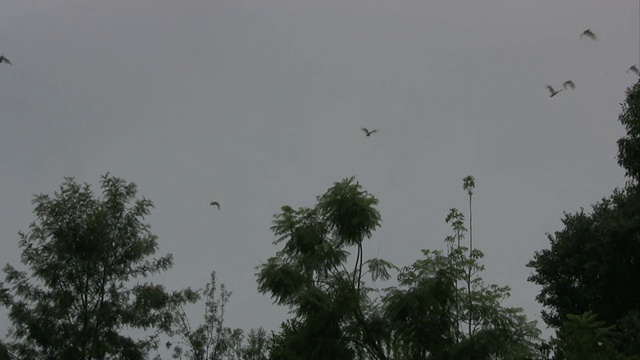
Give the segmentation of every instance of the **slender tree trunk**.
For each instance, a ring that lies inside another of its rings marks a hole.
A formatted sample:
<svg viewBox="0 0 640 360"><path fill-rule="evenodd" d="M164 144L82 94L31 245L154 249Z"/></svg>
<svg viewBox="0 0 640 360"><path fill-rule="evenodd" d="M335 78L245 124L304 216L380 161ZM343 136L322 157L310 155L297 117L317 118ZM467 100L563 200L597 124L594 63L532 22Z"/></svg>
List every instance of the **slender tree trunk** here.
<svg viewBox="0 0 640 360"><path fill-rule="evenodd" d="M469 228L470 248L470 256L471 258L471 253L473 249L472 230L472 196L470 193L469 198Z"/></svg>
<svg viewBox="0 0 640 360"><path fill-rule="evenodd" d="M469 339L473 345L472 326L472 321L473 315L472 310L471 287L472 264L470 264L468 272L468 278L467 280L469 309L468 310L469 318L468 327ZM472 257L473 243L472 236L473 232L472 231L472 195L473 194L469 193L469 237L470 241L469 252L469 258L471 261ZM469 358L472 356L469 352Z"/></svg>
<svg viewBox="0 0 640 360"><path fill-rule="evenodd" d="M362 244L361 242L358 246L359 262L359 270L357 287L358 291L360 288L361 281L363 262L363 251Z"/></svg>

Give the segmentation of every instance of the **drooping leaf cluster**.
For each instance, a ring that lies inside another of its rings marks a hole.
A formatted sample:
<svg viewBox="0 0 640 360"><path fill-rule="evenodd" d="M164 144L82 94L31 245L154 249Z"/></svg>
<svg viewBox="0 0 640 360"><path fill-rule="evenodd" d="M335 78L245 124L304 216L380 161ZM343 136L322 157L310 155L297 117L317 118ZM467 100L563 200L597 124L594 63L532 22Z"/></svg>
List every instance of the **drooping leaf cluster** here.
<svg viewBox="0 0 640 360"><path fill-rule="evenodd" d="M581 315L568 315L561 328L556 339L553 339L552 343L556 348L555 354L556 358L571 360L601 360L609 359L614 360L627 358L618 353L615 349L620 340L619 333L616 331L615 326L606 326L605 322L597 320L598 316L591 311L588 311Z"/></svg>
<svg viewBox="0 0 640 360"><path fill-rule="evenodd" d="M371 330L366 326L371 302L367 294L369 290L363 287L362 277L366 267L373 278L385 278L389 276L387 268L393 266L387 262L376 260L365 262L362 255L363 239L370 237L381 221L379 212L374 207L379 201L367 192L352 177L337 183L322 196L317 197L318 204L312 208L302 208L295 210L288 206L282 207L282 213L275 216L273 231L278 238L273 244L284 242L283 249L259 268L258 278L259 290L263 293L270 293L278 304L289 306L295 312L296 320L283 326L284 336L276 339L272 355L277 354L281 358L330 359L336 358L347 359L366 352L380 357L385 355ZM356 257L353 265L348 265L349 248L356 248Z"/></svg>

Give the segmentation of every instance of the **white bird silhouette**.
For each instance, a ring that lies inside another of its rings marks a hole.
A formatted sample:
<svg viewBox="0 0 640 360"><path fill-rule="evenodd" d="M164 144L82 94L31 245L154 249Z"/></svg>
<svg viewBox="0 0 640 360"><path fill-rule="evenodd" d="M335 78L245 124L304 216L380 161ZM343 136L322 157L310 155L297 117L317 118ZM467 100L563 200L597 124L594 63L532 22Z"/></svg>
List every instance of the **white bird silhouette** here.
<svg viewBox="0 0 640 360"><path fill-rule="evenodd" d="M569 86L571 89L575 89L575 85L572 80L568 80L563 83L563 87L566 91Z"/></svg>
<svg viewBox="0 0 640 360"><path fill-rule="evenodd" d="M640 75L640 73L636 65L632 65L626 72L627 73L631 72L630 71L635 73L636 75Z"/></svg>
<svg viewBox="0 0 640 360"><path fill-rule="evenodd" d="M583 31L580 36L581 39L585 36L593 40L595 40L597 39L595 34L593 33L591 29L586 29L588 30Z"/></svg>
<svg viewBox="0 0 640 360"><path fill-rule="evenodd" d="M10 65L12 65L12 64L9 59L4 56L5 55L0 55L0 63L6 63Z"/></svg>
<svg viewBox="0 0 640 360"><path fill-rule="evenodd" d="M364 133L365 131L366 136L368 137L372 136L370 135L377 132L377 131L378 130L374 129L370 131L367 128L363 127L361 128Z"/></svg>
<svg viewBox="0 0 640 360"><path fill-rule="evenodd" d="M546 86L550 93L550 97L552 97L556 96L559 92L563 91L563 89L556 90L552 87L550 85L546 85Z"/></svg>

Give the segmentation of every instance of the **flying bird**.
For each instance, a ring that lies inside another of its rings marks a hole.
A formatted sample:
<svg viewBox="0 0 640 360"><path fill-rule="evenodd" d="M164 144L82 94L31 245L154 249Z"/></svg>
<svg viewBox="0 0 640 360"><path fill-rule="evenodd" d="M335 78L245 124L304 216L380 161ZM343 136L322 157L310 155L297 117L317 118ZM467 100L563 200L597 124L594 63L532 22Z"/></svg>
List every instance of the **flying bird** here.
<svg viewBox="0 0 640 360"><path fill-rule="evenodd" d="M378 130L374 129L370 131L367 128L363 127L361 128L364 133L365 131L366 136L368 137L372 136L370 135L377 132L377 131Z"/></svg>
<svg viewBox="0 0 640 360"><path fill-rule="evenodd" d="M581 39L585 36L593 40L596 40L596 35L590 30L592 29L588 29L584 31L583 31L580 36Z"/></svg>
<svg viewBox="0 0 640 360"><path fill-rule="evenodd" d="M210 206L215 206L219 209L217 210L220 210L220 205L218 201L212 201L210 204Z"/></svg>
<svg viewBox="0 0 640 360"><path fill-rule="evenodd" d="M546 86L550 93L550 97L552 97L556 96L559 92L563 91L563 89L556 90L552 87L550 85L546 85Z"/></svg>
<svg viewBox="0 0 640 360"><path fill-rule="evenodd" d="M627 73L631 72L630 71L635 73L636 75L640 75L640 71L638 69L636 65L632 65L626 72Z"/></svg>
<svg viewBox="0 0 640 360"><path fill-rule="evenodd" d="M10 60L3 55L0 55L0 63L6 63L10 65L11 65L13 64L9 61Z"/></svg>
<svg viewBox="0 0 640 360"><path fill-rule="evenodd" d="M570 87L571 89L575 89L575 84L570 80L563 82L563 86L564 90L566 90Z"/></svg>

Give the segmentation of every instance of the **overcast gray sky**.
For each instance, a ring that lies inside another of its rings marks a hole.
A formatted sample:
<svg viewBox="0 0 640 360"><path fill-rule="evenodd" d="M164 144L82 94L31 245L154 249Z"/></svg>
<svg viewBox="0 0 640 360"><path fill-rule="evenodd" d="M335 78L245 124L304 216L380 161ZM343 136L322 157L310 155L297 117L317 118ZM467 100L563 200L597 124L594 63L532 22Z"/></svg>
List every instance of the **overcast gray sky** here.
<svg viewBox="0 0 640 360"><path fill-rule="evenodd" d="M204 285L212 269L233 292L227 318L228 324L246 329L262 326L275 330L287 313L257 292L253 266L276 252L270 229L272 217L282 205L309 206L336 181L352 175L379 199L383 224L371 240L368 252L404 266L419 258L422 248L441 248L450 230L444 219L451 206L467 212L467 198L461 187L463 176L474 174L477 184L474 200L474 244L485 252L485 280L511 286L514 294L508 304L524 307L528 316L538 320L540 308L534 298L540 289L526 281L533 252L549 246L545 233L561 229L562 212L588 207L624 183L623 170L616 165L617 141L625 132L617 120L626 87L637 79L625 69L639 62L639 0L340 0L146 0L140 1L0 0L0 50L14 65L0 64L0 264L19 264L18 231L26 231L33 218L31 201L33 193L53 193L68 175L96 185L106 171L139 185L140 194L156 202L149 220L160 244L159 254L173 253L176 265L161 280L169 289ZM570 78L577 87L550 99L545 84L557 87ZM580 33L590 27L598 40L580 39ZM363 126L380 130L368 139L359 129ZM222 202L220 212L208 206L211 196ZM1 336L9 325L4 310L0 319Z"/></svg>

